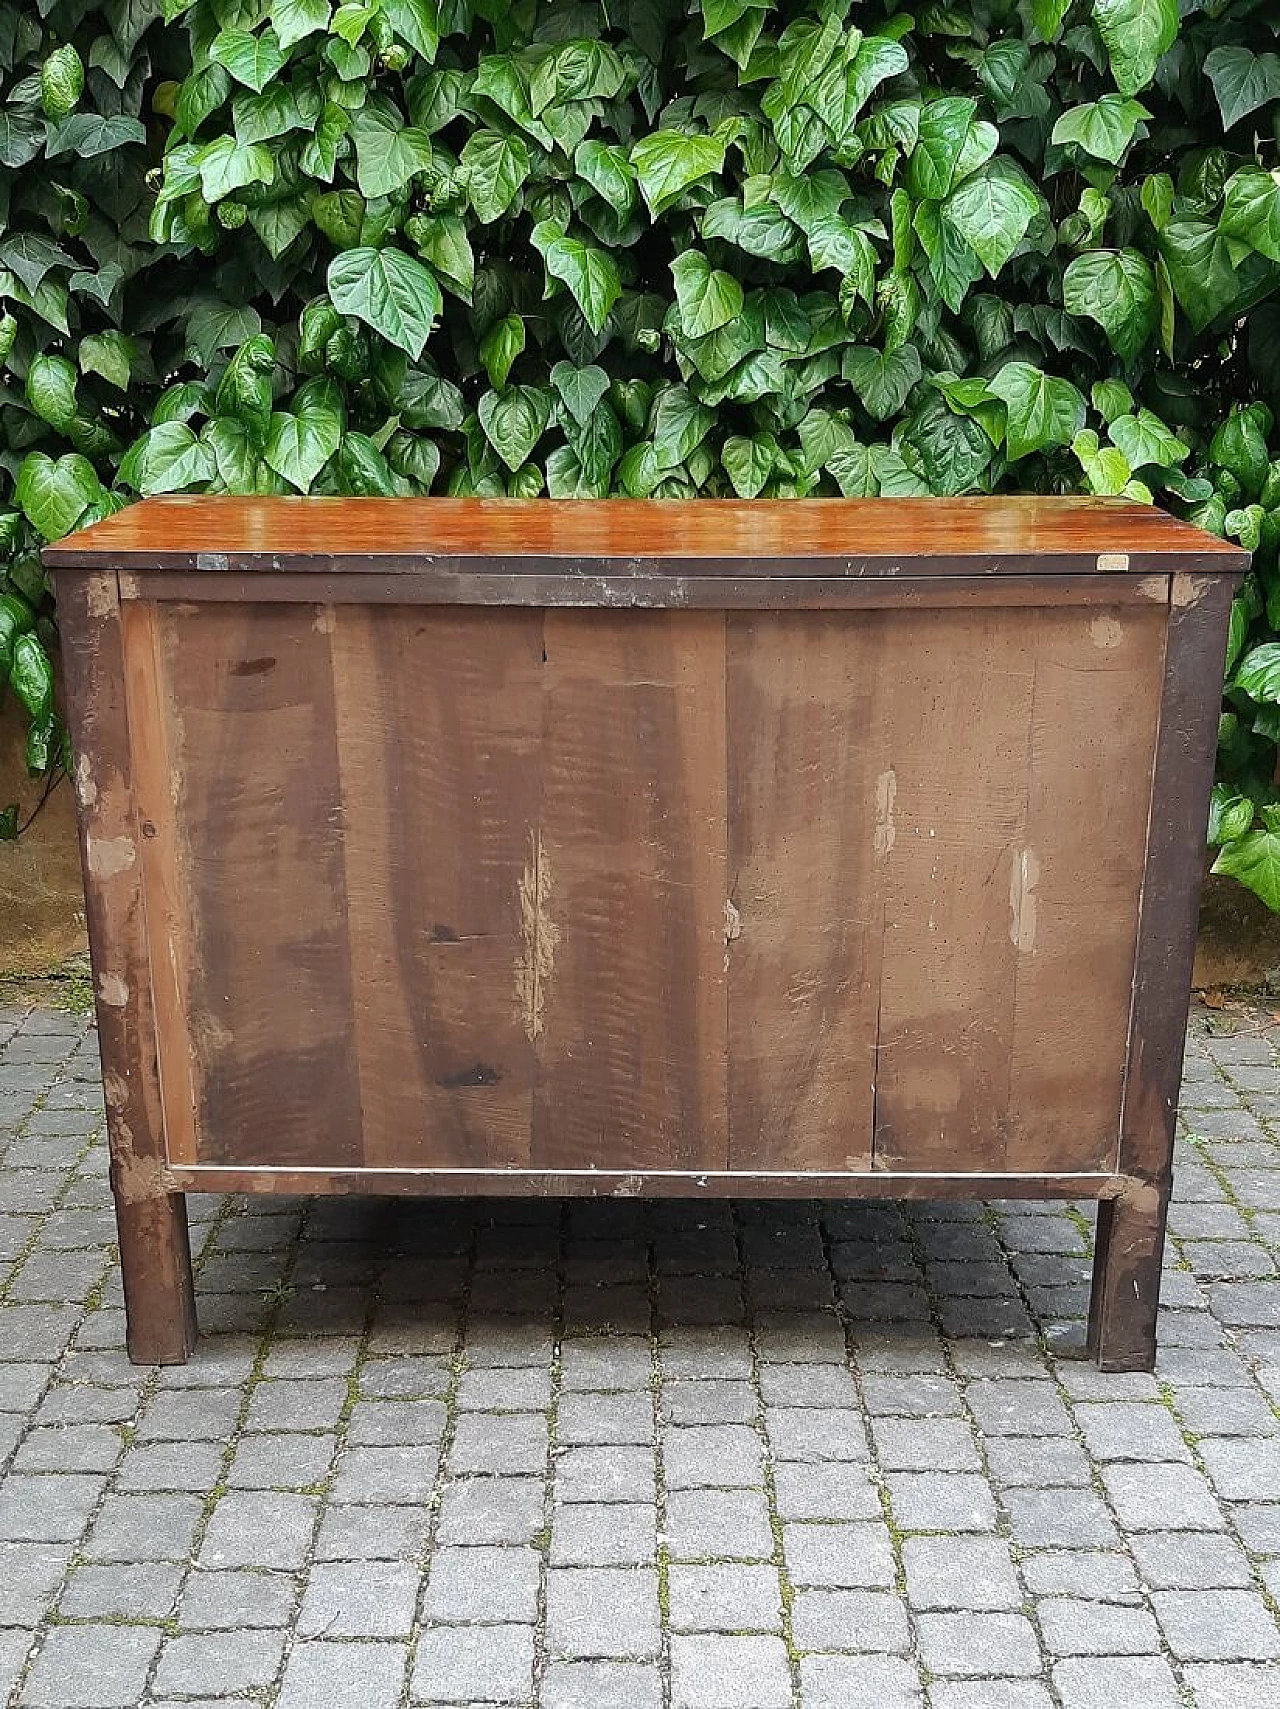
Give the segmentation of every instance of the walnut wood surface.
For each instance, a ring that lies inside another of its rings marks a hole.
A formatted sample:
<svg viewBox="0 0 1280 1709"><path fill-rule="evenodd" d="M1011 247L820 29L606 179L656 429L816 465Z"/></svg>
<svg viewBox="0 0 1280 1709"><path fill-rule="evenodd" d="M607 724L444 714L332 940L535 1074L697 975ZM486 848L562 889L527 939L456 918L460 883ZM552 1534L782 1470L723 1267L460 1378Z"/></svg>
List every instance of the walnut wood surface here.
<svg viewBox="0 0 1280 1709"><path fill-rule="evenodd" d="M1146 506L1115 499L1010 496L997 498L750 501L403 499L173 496L144 500L46 549L46 562L54 566L102 566L117 570L192 569L214 573L243 567L311 573L334 569L421 572L425 561L461 569L485 559L488 571L535 577L565 564L625 576L679 573L683 563L702 576L814 574L817 565L853 576L896 574L903 565L924 574L997 573L1013 570L1208 569L1242 559L1239 549Z"/></svg>

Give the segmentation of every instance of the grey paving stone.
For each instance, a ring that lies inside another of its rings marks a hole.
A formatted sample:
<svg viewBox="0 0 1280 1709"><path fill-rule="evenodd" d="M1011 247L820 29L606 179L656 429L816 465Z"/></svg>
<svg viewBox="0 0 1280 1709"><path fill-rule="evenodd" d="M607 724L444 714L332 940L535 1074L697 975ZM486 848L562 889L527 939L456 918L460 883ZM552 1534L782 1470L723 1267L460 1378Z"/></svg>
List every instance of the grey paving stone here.
<svg viewBox="0 0 1280 1709"><path fill-rule="evenodd" d="M981 1679L968 1681L937 1681L930 1688L930 1709L1053 1709L1053 1701L1046 1686L1038 1681Z"/></svg>
<svg viewBox="0 0 1280 1709"><path fill-rule="evenodd" d="M173 1561L185 1559L191 1551L204 1504L196 1495L107 1495L86 1538L85 1551L89 1559L111 1561Z"/></svg>
<svg viewBox="0 0 1280 1709"><path fill-rule="evenodd" d="M1145 1582L1155 1589L1249 1588L1252 1580L1248 1558L1232 1537L1209 1533L1172 1532L1135 1535L1129 1542Z"/></svg>
<svg viewBox="0 0 1280 1709"><path fill-rule="evenodd" d="M1179 1387L1176 1398L1177 1411L1186 1428L1203 1436L1264 1436L1280 1433L1280 1420L1266 1397L1255 1390L1217 1387Z"/></svg>
<svg viewBox="0 0 1280 1709"><path fill-rule="evenodd" d="M242 1394L239 1389L207 1390L159 1391L149 1402L138 1421L136 1435L140 1442L157 1441L187 1442L198 1440L225 1442L235 1423L242 1403Z"/></svg>
<svg viewBox="0 0 1280 1709"><path fill-rule="evenodd" d="M1115 1709L1116 1703L1128 1703L1146 1709L1180 1709L1181 1700L1175 1679L1167 1661L1161 1656L1137 1658L1136 1657L1074 1658L1059 1662L1053 1667L1052 1678L1064 1709Z"/></svg>
<svg viewBox="0 0 1280 1709"><path fill-rule="evenodd" d="M640 1447L583 1446L568 1449L555 1457L554 1480L557 1499L563 1501L650 1501L655 1498L656 1466L653 1450Z"/></svg>
<svg viewBox="0 0 1280 1709"><path fill-rule="evenodd" d="M652 1505L636 1503L573 1503L556 1508L553 1514L549 1557L552 1564L560 1566L632 1566L649 1564L654 1560L656 1549L656 1510Z"/></svg>
<svg viewBox="0 0 1280 1709"><path fill-rule="evenodd" d="M891 1588L896 1574L889 1529L882 1523L835 1523L786 1523L783 1527L783 1549L787 1570L793 1585L826 1588Z"/></svg>
<svg viewBox="0 0 1280 1709"><path fill-rule="evenodd" d="M1225 1528L1225 1520L1205 1477L1192 1467L1173 1464L1140 1465L1114 1462L1103 1467L1102 1480L1121 1526L1130 1531L1165 1530L1212 1530Z"/></svg>
<svg viewBox="0 0 1280 1709"><path fill-rule="evenodd" d="M263 1688L273 1680L284 1652L285 1637L281 1631L242 1631L182 1634L165 1642L152 1686L155 1695L195 1695L215 1684L220 1693L230 1695Z"/></svg>
<svg viewBox="0 0 1280 1709"><path fill-rule="evenodd" d="M85 1424L31 1429L23 1439L13 1462L13 1470L20 1472L67 1471L108 1472L120 1457L123 1445L120 1434L108 1424ZM17 1440L16 1422L12 1439Z"/></svg>
<svg viewBox="0 0 1280 1709"><path fill-rule="evenodd" d="M932 1673L942 1676L1036 1677L1041 1673L1042 1662L1033 1627L1023 1614L1007 1613L921 1613L917 1623L917 1639L921 1660Z"/></svg>
<svg viewBox="0 0 1280 1709"><path fill-rule="evenodd" d="M325 1509L316 1541L315 1555L318 1560L379 1560L416 1558L424 1552L429 1526L429 1515L426 1509L403 1506L386 1506L343 1504Z"/></svg>
<svg viewBox="0 0 1280 1709"><path fill-rule="evenodd" d="M802 1651L862 1652L907 1654L911 1642L906 1609L896 1593L875 1591L804 1589L795 1592L792 1608L792 1633L795 1646Z"/></svg>
<svg viewBox="0 0 1280 1709"><path fill-rule="evenodd" d="M10 1473L0 1486L0 1541L64 1542L78 1539L103 1491L105 1479L101 1474L20 1474Z"/></svg>
<svg viewBox="0 0 1280 1709"><path fill-rule="evenodd" d="M1235 1663L1192 1665L1184 1668L1184 1676L1193 1693L1197 1709L1273 1709L1280 1700L1280 1667Z"/></svg>
<svg viewBox="0 0 1280 1709"><path fill-rule="evenodd" d="M643 1659L658 1655L660 1644L657 1570L642 1568L589 1568L551 1567L546 1576L546 1638L549 1654L576 1659L631 1657Z"/></svg>
<svg viewBox="0 0 1280 1709"><path fill-rule="evenodd" d="M372 1446L432 1446L439 1443L444 1433L447 1416L445 1404L437 1399L414 1398L406 1400L359 1401L353 1409L347 1425L346 1439L351 1445Z"/></svg>
<svg viewBox="0 0 1280 1709"><path fill-rule="evenodd" d="M1021 1563L1022 1575L1028 1590L1033 1596L1082 1598L1086 1600L1138 1604L1141 1598L1137 1575L1127 1556L1117 1552L1048 1549L1024 1554Z"/></svg>
<svg viewBox="0 0 1280 1709"><path fill-rule="evenodd" d="M1238 1590L1152 1592L1152 1602L1172 1654L1182 1661L1269 1661L1280 1658L1280 1636L1274 1618L1257 1592Z"/></svg>
<svg viewBox="0 0 1280 1709"><path fill-rule="evenodd" d="M298 1636L305 1641L321 1638L408 1638L412 1630L420 1578L418 1568L407 1563L385 1562L374 1564L358 1562L319 1564L310 1569L298 1617Z"/></svg>
<svg viewBox="0 0 1280 1709"><path fill-rule="evenodd" d="M765 1428L774 1458L779 1462L799 1462L810 1463L864 1461L868 1455L865 1429L861 1412L853 1408L837 1409L773 1409L765 1412Z"/></svg>
<svg viewBox="0 0 1280 1709"><path fill-rule="evenodd" d="M733 1636L674 1634L671 1641L671 1709L790 1709L793 1700L791 1675L786 1651L781 1639L769 1636Z"/></svg>
<svg viewBox="0 0 1280 1709"><path fill-rule="evenodd" d="M412 1701L435 1708L439 1705L524 1704L529 1700L534 1662L534 1627L527 1625L495 1625L487 1626L429 1626L420 1631L411 1683Z"/></svg>
<svg viewBox="0 0 1280 1709"><path fill-rule="evenodd" d="M83 1564L74 1571L60 1600L59 1613L63 1616L80 1619L161 1621L169 1617L173 1609L182 1574L178 1564L141 1563L103 1565Z"/></svg>
<svg viewBox="0 0 1280 1709"><path fill-rule="evenodd" d="M336 1448L336 1437L323 1434L282 1434L247 1435L240 1440L225 1480L231 1488L304 1490L322 1483L330 1470Z"/></svg>
<svg viewBox="0 0 1280 1709"><path fill-rule="evenodd" d="M73 1543L47 1544L9 1543L0 1543L0 1627L21 1627L32 1632L52 1602L64 1578L74 1551Z"/></svg>
<svg viewBox="0 0 1280 1709"><path fill-rule="evenodd" d="M1116 1528L1102 1500L1091 1490L1026 1490L1007 1491L1003 1502L1008 1510L1014 1539L1025 1547L1106 1548L1114 1546L1119 1541Z"/></svg>
<svg viewBox="0 0 1280 1709"><path fill-rule="evenodd" d="M783 1519L833 1519L838 1520L879 1519L882 1514L879 1494L865 1466L828 1464L814 1465L789 1463L776 1466L774 1474L775 1493L778 1511Z"/></svg>
<svg viewBox="0 0 1280 1709"><path fill-rule="evenodd" d="M1012 1381L995 1378L974 1380L967 1385L966 1399L981 1429L988 1435L1043 1436L1072 1434L1072 1424L1070 1415L1053 1385L1044 1380Z"/></svg>
<svg viewBox="0 0 1280 1709"><path fill-rule="evenodd" d="M86 1624L54 1627L47 1634L31 1666L20 1701L37 1709L131 1709L140 1697L160 1642L160 1633L152 1628Z"/></svg>
<svg viewBox="0 0 1280 1709"><path fill-rule="evenodd" d="M876 1420L873 1431L877 1460L886 1471L981 1471L981 1463L970 1427L960 1419L885 1419Z"/></svg>
<svg viewBox="0 0 1280 1709"><path fill-rule="evenodd" d="M1063 1437L1031 1438L1009 1437L989 1437L985 1443L986 1462L991 1476L998 1486L1013 1488L1090 1487L1094 1474L1094 1467L1076 1440Z"/></svg>
<svg viewBox="0 0 1280 1709"><path fill-rule="evenodd" d="M252 1566L294 1570L304 1563L310 1547L318 1505L315 1498L293 1493L232 1491L221 1497L210 1518L200 1548L199 1563L208 1568Z"/></svg>
<svg viewBox="0 0 1280 1709"><path fill-rule="evenodd" d="M275 1709L380 1709L400 1702L406 1666L406 1647L396 1644L361 1642L299 1642L290 1652Z"/></svg>
<svg viewBox="0 0 1280 1709"><path fill-rule="evenodd" d="M662 1699L661 1678L655 1663L589 1660L585 1661L551 1661L543 1677L539 1699L540 1709L660 1709Z"/></svg>
<svg viewBox="0 0 1280 1709"><path fill-rule="evenodd" d="M654 1439L654 1416L651 1396L647 1392L614 1394L568 1394L561 1397L557 1411L557 1441L565 1445L595 1444L648 1445Z"/></svg>
<svg viewBox="0 0 1280 1709"><path fill-rule="evenodd" d="M922 1701L917 1669L910 1663L894 1657L813 1655L800 1660L801 1694L804 1709L851 1709L855 1705L874 1705L876 1709L918 1709Z"/></svg>
<svg viewBox="0 0 1280 1709"><path fill-rule="evenodd" d="M1075 1407L1075 1417L1083 1433L1088 1452L1098 1461L1190 1462L1191 1455L1175 1420L1166 1408L1158 1403L1082 1403Z"/></svg>
<svg viewBox="0 0 1280 1709"><path fill-rule="evenodd" d="M844 1366L825 1364L812 1365L785 1363L763 1365L759 1373L760 1391L767 1406L782 1408L846 1408L856 1406L857 1398L852 1375Z"/></svg>
<svg viewBox="0 0 1280 1709"><path fill-rule="evenodd" d="M1059 1656L1087 1655L1106 1656L1158 1654L1161 1648L1160 1635L1153 1618L1145 1609L1065 1598L1047 1598L1038 1603L1037 1614L1045 1644L1050 1653Z"/></svg>
<svg viewBox="0 0 1280 1709"><path fill-rule="evenodd" d="M672 1492L667 1499L665 1535L672 1560L726 1559L767 1560L773 1557L774 1541L767 1503L763 1491L707 1489Z"/></svg>
<svg viewBox="0 0 1280 1709"><path fill-rule="evenodd" d="M395 1503L419 1504L428 1500L438 1472L438 1453L434 1446L410 1446L406 1447L349 1447L339 1456L331 1491L334 1502Z"/></svg>
<svg viewBox="0 0 1280 1709"><path fill-rule="evenodd" d="M862 1389L867 1411L873 1415L916 1417L959 1416L963 1411L963 1400L959 1388L947 1377L925 1372L914 1374L872 1373L863 1376Z"/></svg>
<svg viewBox="0 0 1280 1709"><path fill-rule="evenodd" d="M764 1443L756 1432L745 1426L719 1426L697 1427L669 1426L663 1431L662 1448L665 1481L669 1489L700 1487L751 1487L763 1484Z"/></svg>
<svg viewBox="0 0 1280 1709"><path fill-rule="evenodd" d="M298 1600L297 1580L289 1574L242 1569L214 1570L196 1569L187 1580L178 1611L179 1624L183 1629L198 1631L284 1628L290 1623Z"/></svg>
<svg viewBox="0 0 1280 1709"><path fill-rule="evenodd" d="M669 1617L672 1631L734 1633L782 1631L782 1600L779 1574L773 1566L736 1564L678 1565L671 1566L668 1576Z"/></svg>
<svg viewBox="0 0 1280 1709"><path fill-rule="evenodd" d="M566 1341L561 1350L561 1392L648 1389L653 1376L653 1351L648 1341L638 1336ZM746 1374L750 1373L749 1351ZM706 1371L698 1371L699 1376L708 1375Z"/></svg>
<svg viewBox="0 0 1280 1709"><path fill-rule="evenodd" d="M902 1546L907 1598L916 1610L953 1610L996 1611L1021 1609L1023 1597L1009 1548L1003 1539L973 1536L907 1537Z"/></svg>
<svg viewBox="0 0 1280 1709"><path fill-rule="evenodd" d="M983 1475L959 1473L890 1472L884 1476L895 1520L901 1530L937 1530L977 1532L994 1530L997 1520L997 1513L990 1486Z"/></svg>
<svg viewBox="0 0 1280 1709"><path fill-rule="evenodd" d="M1280 1487L1280 1438L1242 1437L1205 1437L1199 1445L1209 1477L1220 1495L1228 1500L1247 1501L1273 1496Z"/></svg>
<svg viewBox="0 0 1280 1709"><path fill-rule="evenodd" d="M506 1623L532 1621L535 1616L541 1560L533 1548L480 1546L472 1548L450 1547L438 1549L432 1557L423 1608L425 1619L444 1622L483 1621Z"/></svg>
<svg viewBox="0 0 1280 1709"><path fill-rule="evenodd" d="M544 1524L545 1486L539 1479L476 1476L459 1479L446 1485L442 1494L436 1535L440 1544L527 1544Z"/></svg>
<svg viewBox="0 0 1280 1709"><path fill-rule="evenodd" d="M698 1425L729 1424L752 1424L760 1412L759 1396L751 1383L735 1380L669 1381L662 1386L661 1411L664 1422Z"/></svg>

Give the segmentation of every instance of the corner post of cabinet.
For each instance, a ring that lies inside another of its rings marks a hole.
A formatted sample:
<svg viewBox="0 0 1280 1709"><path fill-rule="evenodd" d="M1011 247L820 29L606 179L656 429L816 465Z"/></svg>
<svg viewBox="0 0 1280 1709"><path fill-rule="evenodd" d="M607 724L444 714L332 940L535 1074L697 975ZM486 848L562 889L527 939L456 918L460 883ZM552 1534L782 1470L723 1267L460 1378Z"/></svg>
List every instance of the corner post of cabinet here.
<svg viewBox="0 0 1280 1709"><path fill-rule="evenodd" d="M1230 607L1240 571L1234 563L1222 572L1172 574L1162 693L1154 761L1146 869L1139 924L1116 1190L1100 1200L1087 1348L1103 1370L1150 1370L1154 1367L1162 1255L1172 1181L1172 1159L1190 993Z"/></svg>
<svg viewBox="0 0 1280 1709"><path fill-rule="evenodd" d="M73 754L73 772L115 1206L126 1307L128 1353L136 1364L184 1363L194 1349L197 1331L185 1198L166 1187L164 1121L133 784L118 576L113 570L68 568L55 572L65 694Z"/></svg>

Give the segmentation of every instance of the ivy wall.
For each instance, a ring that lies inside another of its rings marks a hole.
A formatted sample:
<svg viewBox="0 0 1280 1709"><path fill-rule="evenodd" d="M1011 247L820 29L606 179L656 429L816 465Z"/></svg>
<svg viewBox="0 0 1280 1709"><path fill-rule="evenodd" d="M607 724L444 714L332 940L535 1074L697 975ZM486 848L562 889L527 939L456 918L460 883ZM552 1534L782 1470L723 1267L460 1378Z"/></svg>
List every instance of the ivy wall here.
<svg viewBox="0 0 1280 1709"><path fill-rule="evenodd" d="M1088 491L1153 499L1253 548L1257 567L1235 609L1213 824L1220 865L1280 907L1280 795L1273 786L1280 724L1280 434L1280 6L1264 0L986 0L905 8L882 0L288 0L58 0L0 7L0 298L0 506L8 573L0 601L0 665L29 714L31 768L57 765L62 746L49 663L53 619L37 546L142 494L179 490L685 496Z"/></svg>

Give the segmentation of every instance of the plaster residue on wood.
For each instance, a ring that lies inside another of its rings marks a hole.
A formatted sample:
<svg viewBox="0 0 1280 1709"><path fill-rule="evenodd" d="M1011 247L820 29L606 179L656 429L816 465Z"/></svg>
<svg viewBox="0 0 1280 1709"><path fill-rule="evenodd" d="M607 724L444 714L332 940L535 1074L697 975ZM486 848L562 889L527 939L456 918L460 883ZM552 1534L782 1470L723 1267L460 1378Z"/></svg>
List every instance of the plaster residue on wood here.
<svg viewBox="0 0 1280 1709"><path fill-rule="evenodd" d="M130 868L136 859L136 851L132 839L126 835L109 838L98 837L90 833L86 839L87 863L90 874L99 880L107 880Z"/></svg>
<svg viewBox="0 0 1280 1709"><path fill-rule="evenodd" d="M897 779L895 770L891 767L880 773L876 779L875 794L875 818L874 849L877 858L883 859L891 852L896 841L896 827L894 818L897 790Z"/></svg>
<svg viewBox="0 0 1280 1709"><path fill-rule="evenodd" d="M1010 939L1020 953L1034 953L1037 928L1037 903L1036 888L1040 874L1040 861L1031 849L1023 849L1014 858L1010 883Z"/></svg>
<svg viewBox="0 0 1280 1709"><path fill-rule="evenodd" d="M1120 645L1124 637L1123 627L1115 617L1104 614L1098 614L1091 619L1090 632L1094 645L1100 649L1109 650Z"/></svg>
<svg viewBox="0 0 1280 1709"><path fill-rule="evenodd" d="M88 754L82 753L77 758L74 770L74 785L77 798L83 807L90 808L96 804L98 793L97 786L93 776L92 766Z"/></svg>
<svg viewBox="0 0 1280 1709"><path fill-rule="evenodd" d="M521 949L516 963L515 986L523 1028L531 1043L536 1042L543 1032L546 991L554 969L555 952L559 941L559 931L550 915L548 906L551 887L551 875L540 832L531 832L529 854L519 882Z"/></svg>
<svg viewBox="0 0 1280 1709"><path fill-rule="evenodd" d="M104 1005L114 1008L123 1008L128 1004L129 990L127 983L120 975L104 972L98 975L98 996Z"/></svg>

